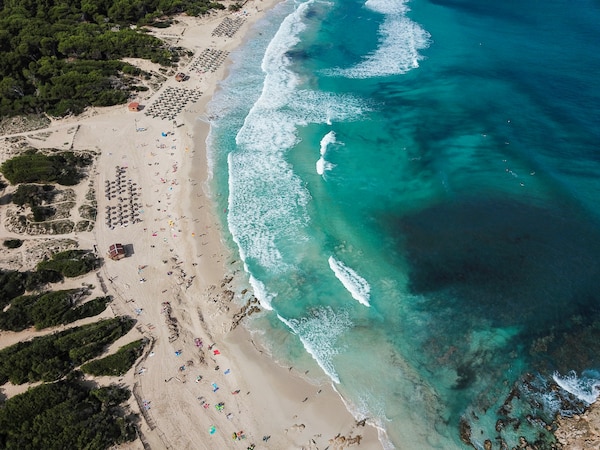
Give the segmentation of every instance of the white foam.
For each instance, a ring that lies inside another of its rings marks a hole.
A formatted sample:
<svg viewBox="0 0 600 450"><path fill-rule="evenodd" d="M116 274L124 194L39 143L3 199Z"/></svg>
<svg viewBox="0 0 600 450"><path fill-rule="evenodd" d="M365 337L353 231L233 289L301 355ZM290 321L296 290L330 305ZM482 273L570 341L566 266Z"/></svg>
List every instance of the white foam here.
<svg viewBox="0 0 600 450"><path fill-rule="evenodd" d="M328 72L333 75L339 75L351 78L365 78L386 76L402 74L419 67L419 62L424 57L418 52L430 46L430 34L419 25L405 16L407 9L406 2L401 0L368 0L364 6L385 16L383 21L378 30L379 40L377 49L364 57L362 61L352 67L335 69Z"/></svg>
<svg viewBox="0 0 600 450"><path fill-rule="evenodd" d="M286 152L298 142L297 130L299 126L311 123L324 123L329 119L344 120L362 114L364 108L361 102L351 97L298 89L299 79L290 69L288 53L299 41L299 35L305 28L303 21L307 11L314 0L310 0L299 5L296 10L287 16L266 49L261 65L265 75L261 94L250 110L236 136L237 149L228 155L229 184L228 217L229 228L244 260L250 259L277 274L290 269L278 248L278 243L308 239L304 230L310 219L306 208L310 198L310 193L285 158Z"/></svg>
<svg viewBox="0 0 600 450"><path fill-rule="evenodd" d="M366 0L365 7L381 14L387 15L404 14L408 11L408 7L406 6L407 0Z"/></svg>
<svg viewBox="0 0 600 450"><path fill-rule="evenodd" d="M365 306L370 307L370 286L368 282L352 269L336 259L331 255L328 260L331 269L346 289L352 296L356 300Z"/></svg>
<svg viewBox="0 0 600 450"><path fill-rule="evenodd" d="M320 144L320 153L323 157L325 155L328 146L337 142L336 137L336 135L334 131L330 131L321 139Z"/></svg>
<svg viewBox="0 0 600 450"><path fill-rule="evenodd" d="M212 125L209 130L205 140L205 144L207 164L207 182L213 179L214 173L215 160L216 160L214 152L214 138Z"/></svg>
<svg viewBox="0 0 600 450"><path fill-rule="evenodd" d="M317 161L315 165L316 165L316 173L322 176L324 174L325 170L325 164L326 162L322 156Z"/></svg>
<svg viewBox="0 0 600 450"><path fill-rule="evenodd" d="M228 223L233 238L240 250L240 256L245 262L251 259L274 271L282 271L288 269L276 244L277 239L299 239L298 232L309 221L305 208L310 196L299 180L283 160L271 155L264 155L260 158L248 153L230 153L228 157L229 179Z"/></svg>
<svg viewBox="0 0 600 450"><path fill-rule="evenodd" d="M249 282L253 290L255 296L259 301L260 305L266 310L273 311L272 303L272 299L276 296L274 294L270 294L263 283L250 274L249 277ZM248 271L246 265L244 265L247 273Z"/></svg>
<svg viewBox="0 0 600 450"><path fill-rule="evenodd" d="M583 373L581 377L577 376L576 372L572 371L567 375L563 376L556 372L553 375L553 379L560 387L588 405L590 405L596 401L600 394L600 379L586 376Z"/></svg>
<svg viewBox="0 0 600 450"><path fill-rule="evenodd" d="M352 324L346 312L334 312L332 308L317 308L311 311L311 316L298 319L293 319L287 320L279 315L278 318L289 327L292 332L297 335L306 350L334 383L339 384L340 380L333 363L333 357L338 354L340 349L337 340L344 332L350 328Z"/></svg>
<svg viewBox="0 0 600 450"><path fill-rule="evenodd" d="M336 136L334 131L330 131L321 139L320 144L320 157L316 164L316 168L317 174L323 176L325 171L332 170L335 166L331 163L325 160L325 156L329 145L336 143Z"/></svg>

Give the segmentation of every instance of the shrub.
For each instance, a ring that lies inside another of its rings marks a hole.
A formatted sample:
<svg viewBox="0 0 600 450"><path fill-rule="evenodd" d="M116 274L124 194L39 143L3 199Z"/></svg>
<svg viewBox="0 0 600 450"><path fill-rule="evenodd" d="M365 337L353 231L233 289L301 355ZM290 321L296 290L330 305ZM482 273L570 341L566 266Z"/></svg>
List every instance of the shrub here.
<svg viewBox="0 0 600 450"><path fill-rule="evenodd" d="M5 311L0 312L0 329L15 331L20 331L31 326L39 330L45 328L70 323L77 320L99 314L105 309L111 297L100 297L73 308L73 304L86 292L81 289L54 291L36 295L23 296L13 299L9 308Z"/></svg>
<svg viewBox="0 0 600 450"><path fill-rule="evenodd" d="M32 206L33 220L35 222L42 222L55 215L56 211L53 207L45 206Z"/></svg>
<svg viewBox="0 0 600 450"><path fill-rule="evenodd" d="M70 323L87 317L92 317L101 313L105 310L107 305L111 300L110 295L105 297L99 297L89 301L75 308L69 310L64 313L61 319L61 323L64 324Z"/></svg>
<svg viewBox="0 0 600 450"><path fill-rule="evenodd" d="M21 296L11 301L10 306L7 310L0 313L0 329L15 331L20 331L27 328L33 324L33 319L31 315L31 310L33 306L38 299L38 296Z"/></svg>
<svg viewBox="0 0 600 450"><path fill-rule="evenodd" d="M9 399L0 411L0 447L10 449L65 449L86 448L92 450L111 448L117 444L135 439L135 430L129 419L125 418L119 405L129 398L130 394L129 390L112 385L95 389L83 385L74 380L65 380L55 383L42 385L30 389L26 392Z"/></svg>
<svg viewBox="0 0 600 450"><path fill-rule="evenodd" d="M27 276L25 273L14 271L4 271L0 270L0 308L3 308L10 303L11 300L21 295L25 292L25 287Z"/></svg>
<svg viewBox="0 0 600 450"><path fill-rule="evenodd" d="M146 342L143 340L137 340L120 348L116 353L100 359L94 360L82 365L81 370L86 373L97 376L120 376L125 374L133 365L142 353L144 347Z"/></svg>
<svg viewBox="0 0 600 450"><path fill-rule="evenodd" d="M45 202L51 202L56 194L55 187L50 185L20 184L17 188L12 197L12 202L20 206L27 205L31 207L39 206Z"/></svg>
<svg viewBox="0 0 600 450"><path fill-rule="evenodd" d="M21 342L0 350L0 385L10 380L12 384L22 384L26 382L45 381L54 381L60 379L76 366L97 356L103 351L105 347L124 335L132 328L134 323L133 319L121 317L117 317L70 329L58 333L35 338L31 341Z"/></svg>
<svg viewBox="0 0 600 450"><path fill-rule="evenodd" d="M64 278L62 274L58 272L51 270L38 269L37 271L31 272L26 273L25 289L28 291L32 291L37 290L41 288L45 285L49 283L56 283L62 281Z"/></svg>
<svg viewBox="0 0 600 450"><path fill-rule="evenodd" d="M90 250L68 250L53 255L52 259L47 261L41 261L37 266L37 270L50 270L61 273L63 276L71 278L79 276L89 272L99 267L100 261Z"/></svg>
<svg viewBox="0 0 600 450"><path fill-rule="evenodd" d="M23 243L23 241L19 239L8 239L3 241L3 245L8 248L11 249L15 249L21 247Z"/></svg>
<svg viewBox="0 0 600 450"><path fill-rule="evenodd" d="M28 183L57 183L63 185L76 185L83 176L82 168L90 164L92 160L88 155L76 155L72 152L63 152L49 155L45 155L33 149L25 152L6 161L0 165L0 171L11 184Z"/></svg>

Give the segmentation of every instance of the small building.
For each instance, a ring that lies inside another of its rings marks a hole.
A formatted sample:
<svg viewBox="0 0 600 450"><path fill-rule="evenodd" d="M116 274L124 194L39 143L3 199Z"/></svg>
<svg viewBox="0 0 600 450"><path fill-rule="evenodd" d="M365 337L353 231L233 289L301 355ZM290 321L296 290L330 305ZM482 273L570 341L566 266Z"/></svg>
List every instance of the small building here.
<svg viewBox="0 0 600 450"><path fill-rule="evenodd" d="M109 247L108 254L109 258L113 260L119 260L125 257L126 253L123 245L119 243L115 243L117 244L113 244Z"/></svg>
<svg viewBox="0 0 600 450"><path fill-rule="evenodd" d="M140 109L140 104L137 102L131 102L128 106L129 111L136 112L138 112Z"/></svg>
<svg viewBox="0 0 600 450"><path fill-rule="evenodd" d="M186 75L183 73L181 72L176 74L175 79L178 82L185 81L186 79Z"/></svg>

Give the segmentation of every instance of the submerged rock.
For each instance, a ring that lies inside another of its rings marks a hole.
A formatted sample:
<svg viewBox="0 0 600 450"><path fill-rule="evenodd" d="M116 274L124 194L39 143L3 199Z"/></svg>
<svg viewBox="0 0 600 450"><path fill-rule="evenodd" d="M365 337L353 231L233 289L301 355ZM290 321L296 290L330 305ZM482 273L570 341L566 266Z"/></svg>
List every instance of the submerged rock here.
<svg viewBox="0 0 600 450"><path fill-rule="evenodd" d="M465 443L469 445L472 445L471 438L471 427L467 420L463 417L464 418L461 418L459 427L460 433L460 439Z"/></svg>

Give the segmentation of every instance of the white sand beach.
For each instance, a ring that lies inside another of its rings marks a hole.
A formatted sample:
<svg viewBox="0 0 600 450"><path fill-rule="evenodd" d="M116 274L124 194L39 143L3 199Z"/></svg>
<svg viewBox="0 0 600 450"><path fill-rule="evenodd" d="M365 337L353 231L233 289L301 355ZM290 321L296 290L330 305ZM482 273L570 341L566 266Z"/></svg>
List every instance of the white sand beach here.
<svg viewBox="0 0 600 450"><path fill-rule="evenodd" d="M131 100L141 104L141 112L131 112L126 105L100 109L90 108L82 115L55 121L46 129L0 137L0 163L16 153L19 141L34 147L96 151L97 159L89 179L72 189L80 205L92 186L95 190L98 214L94 230L57 236L20 234L6 224L10 205L0 205L0 238L17 237L26 241L23 248L3 254L0 265L21 270L30 269L49 245L95 249L106 260L99 273L64 282L60 289L85 283L93 284L96 295L112 295L114 300L103 316L130 315L138 320L135 329L111 347L111 351L143 335L151 341L139 363L123 379L97 379L101 384L114 382L129 386L135 395L130 398L131 409L141 414L141 439L121 447L133 449L245 449L254 443L257 449L302 449L381 448L376 429L352 416L330 384L314 385L294 369L277 365L263 349L257 348L245 327L231 325L246 313L245 305L255 306L251 292L239 289L245 274L234 272L232 262L237 258L225 247L209 189L205 142L209 127L202 119L205 107L226 72L226 55L241 44L249 28L276 0L250 0L240 13L218 12L202 18L178 17L176 24L155 34L195 53L176 69L190 77L179 83L171 72L162 84ZM20 333L0 332L0 348L51 330L37 332L30 330ZM130 251L127 257L116 262L105 256L110 244L121 243ZM3 386L8 397L27 390L27 386ZM131 61L157 73L159 68L147 62Z"/></svg>

